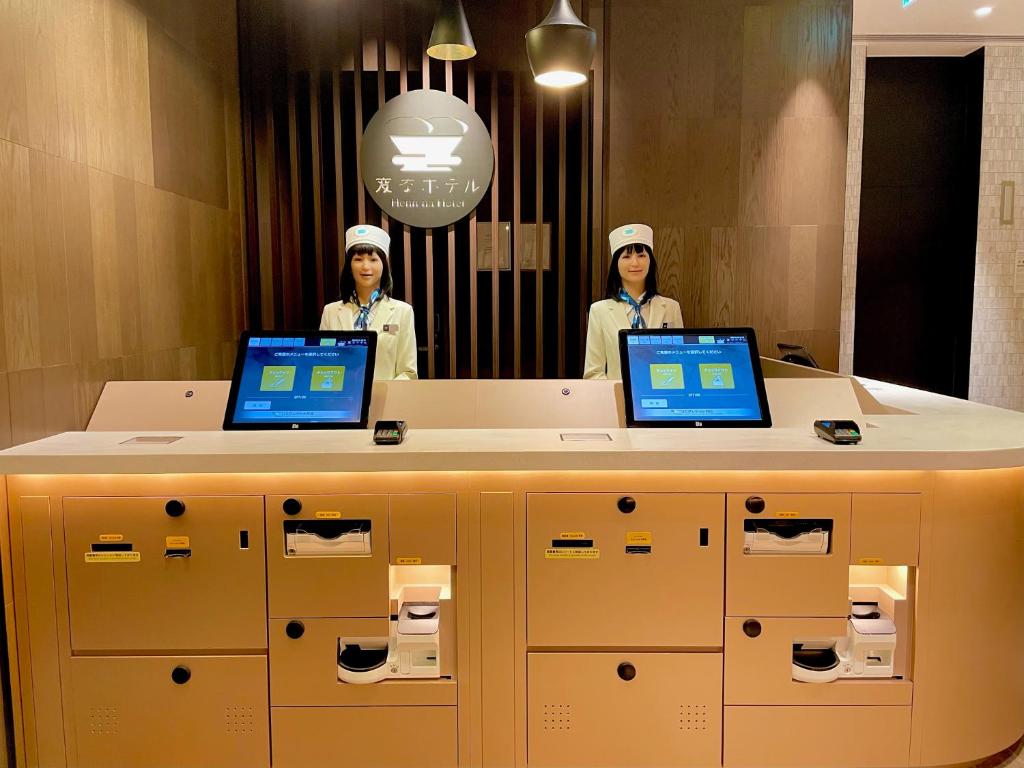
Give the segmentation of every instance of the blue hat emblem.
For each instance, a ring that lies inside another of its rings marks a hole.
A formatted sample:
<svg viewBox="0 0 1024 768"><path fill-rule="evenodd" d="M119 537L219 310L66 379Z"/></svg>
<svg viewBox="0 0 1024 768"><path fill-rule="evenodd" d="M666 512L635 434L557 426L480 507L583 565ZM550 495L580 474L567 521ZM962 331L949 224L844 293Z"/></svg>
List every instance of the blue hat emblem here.
<svg viewBox="0 0 1024 768"><path fill-rule="evenodd" d="M368 230L364 227L360 227L362 228L357 229L356 234L359 235L365 235Z"/></svg>
<svg viewBox="0 0 1024 768"><path fill-rule="evenodd" d="M635 229L631 228L628 228L624 230L624 234L628 236L635 234Z"/></svg>

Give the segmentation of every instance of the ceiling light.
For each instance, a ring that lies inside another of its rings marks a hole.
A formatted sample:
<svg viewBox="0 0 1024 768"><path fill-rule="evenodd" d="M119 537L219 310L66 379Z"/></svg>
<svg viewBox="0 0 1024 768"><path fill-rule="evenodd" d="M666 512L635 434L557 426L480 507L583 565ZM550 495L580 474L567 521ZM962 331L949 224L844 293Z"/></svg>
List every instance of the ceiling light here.
<svg viewBox="0 0 1024 768"><path fill-rule="evenodd" d="M991 6L986 6L976 9L974 13L976 16L981 18L989 16L992 13L993 9Z"/></svg>
<svg viewBox="0 0 1024 768"><path fill-rule="evenodd" d="M459 61L472 58L477 52L464 11L461 0L441 0L438 12L427 49L427 54L432 58L448 61Z"/></svg>
<svg viewBox="0 0 1024 768"><path fill-rule="evenodd" d="M596 31L583 23L575 14L568 0L554 0L551 10L546 18L526 34L527 53L536 82L541 85L559 88L581 85L588 79L596 47Z"/></svg>

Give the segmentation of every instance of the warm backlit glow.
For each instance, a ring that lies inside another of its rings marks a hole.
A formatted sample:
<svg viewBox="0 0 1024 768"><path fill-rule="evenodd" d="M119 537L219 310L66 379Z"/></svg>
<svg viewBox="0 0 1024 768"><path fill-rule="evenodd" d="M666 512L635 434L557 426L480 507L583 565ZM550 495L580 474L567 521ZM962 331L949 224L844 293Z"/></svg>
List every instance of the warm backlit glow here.
<svg viewBox="0 0 1024 768"><path fill-rule="evenodd" d="M976 9L975 14L978 17L986 17L992 13L993 9L991 6L984 6Z"/></svg>
<svg viewBox="0 0 1024 768"><path fill-rule="evenodd" d="M427 54L431 57L435 59L447 61L460 61L469 59L475 56L477 52L474 48L465 45L444 43L436 45L427 49Z"/></svg>
<svg viewBox="0 0 1024 768"><path fill-rule="evenodd" d="M587 81L587 75L578 72L568 71L555 71L540 74L535 77L535 82L543 86L558 88L563 88L577 86L582 84Z"/></svg>

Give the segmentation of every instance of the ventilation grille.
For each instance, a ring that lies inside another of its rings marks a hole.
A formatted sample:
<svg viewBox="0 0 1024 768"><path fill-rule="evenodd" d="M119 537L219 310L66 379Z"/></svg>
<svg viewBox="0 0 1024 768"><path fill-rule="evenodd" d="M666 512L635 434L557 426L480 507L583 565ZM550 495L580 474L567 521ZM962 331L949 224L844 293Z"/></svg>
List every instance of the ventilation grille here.
<svg viewBox="0 0 1024 768"><path fill-rule="evenodd" d="M253 735L255 723L255 706L227 706L225 709L225 728L226 734L241 736Z"/></svg>
<svg viewBox="0 0 1024 768"><path fill-rule="evenodd" d="M542 723L544 731L570 731L572 724L572 704L551 703L543 705L543 718Z"/></svg>
<svg viewBox="0 0 1024 768"><path fill-rule="evenodd" d="M680 705L679 710L679 729L685 731L704 731L708 730L708 716L709 710L706 704L699 705Z"/></svg>
<svg viewBox="0 0 1024 768"><path fill-rule="evenodd" d="M113 706L105 707L93 707L89 709L89 734L95 736L116 736L119 732L119 711L117 707Z"/></svg>

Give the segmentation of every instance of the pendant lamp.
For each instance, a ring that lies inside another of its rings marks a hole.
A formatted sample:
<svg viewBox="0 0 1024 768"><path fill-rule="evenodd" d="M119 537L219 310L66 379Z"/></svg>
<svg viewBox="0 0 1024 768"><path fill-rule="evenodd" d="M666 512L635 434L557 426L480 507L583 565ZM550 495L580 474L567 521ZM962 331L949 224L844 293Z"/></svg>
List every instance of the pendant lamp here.
<svg viewBox="0 0 1024 768"><path fill-rule="evenodd" d="M461 0L441 0L426 53L432 58L449 61L460 61L474 57L477 52L470 30Z"/></svg>
<svg viewBox="0 0 1024 768"><path fill-rule="evenodd" d="M596 48L596 32L581 21L574 12L568 0L554 0L551 10L546 18L526 34L527 52L536 82L541 85L559 88L577 86L587 81Z"/></svg>

